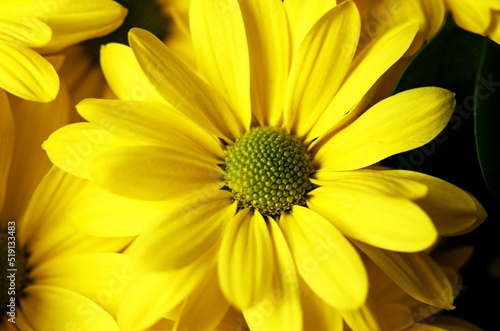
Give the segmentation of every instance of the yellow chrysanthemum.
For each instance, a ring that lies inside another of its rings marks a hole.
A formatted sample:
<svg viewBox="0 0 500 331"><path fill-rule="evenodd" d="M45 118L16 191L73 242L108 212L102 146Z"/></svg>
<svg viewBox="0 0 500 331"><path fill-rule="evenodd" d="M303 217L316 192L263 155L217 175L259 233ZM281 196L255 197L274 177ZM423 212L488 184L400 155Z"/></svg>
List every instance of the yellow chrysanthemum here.
<svg viewBox="0 0 500 331"><path fill-rule="evenodd" d="M270 305L274 314L261 314L259 322L248 320L251 329L314 329L320 323L328 323L332 330L342 328L341 310L356 309L364 303L368 292L368 278L354 241L375 247L374 258L387 252L417 252L430 247L440 235L450 235L469 230L483 220L481 207L469 194L439 179L413 172L381 169L373 165L391 155L421 146L433 139L447 124L454 107L453 93L439 88L429 87L405 91L368 107L375 83L409 48L419 27L404 23L375 38L362 52L357 52L361 26L357 8L350 0L340 5L304 6L299 2L257 1L239 3L233 0L211 2L196 0L190 6L190 29L197 66L196 72L149 32L134 28L129 35L130 47L111 43L102 49L103 69L118 100L87 99L77 106L79 113L91 123L79 123L57 130L43 145L52 161L63 170L92 181L113 192L128 197L166 203L163 218L140 234L128 250L147 269L158 272L141 276L125 297L117 318L125 329L145 329L189 297L180 318L193 320L195 316L207 316L209 325L217 325L230 305L242 310L245 317ZM409 263L390 267L402 270L413 267Z"/></svg>
<svg viewBox="0 0 500 331"><path fill-rule="evenodd" d="M47 173L51 165L40 145L50 132L67 123L69 116L68 98L63 88L54 102L42 104L19 99L0 90L0 192L0 243L2 270L1 295L0 299L2 315L0 330L66 330L77 327L89 330L118 330L115 318L118 304L123 294L134 279L135 274L128 256L114 253L124 248L141 229L140 224L121 231L114 230L115 238L103 238L81 233L72 222L72 214L85 215L96 223L103 223L103 219L110 219L108 208L112 207L123 214L119 217L127 224L127 215L136 220L151 203L129 199L111 194L86 181L55 170ZM106 203L92 208L85 205L85 197L90 195ZM154 221L154 215L150 213L145 216Z"/></svg>
<svg viewBox="0 0 500 331"><path fill-rule="evenodd" d="M121 24L126 12L120 5L113 1L107 0L76 1L64 0L5 0L0 6L0 88L24 99L42 102L48 102L55 98L59 89L59 81L57 73L49 61L42 56L87 39L97 37L111 32Z"/></svg>

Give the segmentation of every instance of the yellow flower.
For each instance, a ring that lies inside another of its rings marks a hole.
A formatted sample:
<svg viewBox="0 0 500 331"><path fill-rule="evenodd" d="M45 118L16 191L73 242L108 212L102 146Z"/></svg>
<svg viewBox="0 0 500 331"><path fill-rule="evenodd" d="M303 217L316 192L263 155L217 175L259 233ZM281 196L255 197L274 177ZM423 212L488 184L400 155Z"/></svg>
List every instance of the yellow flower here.
<svg viewBox="0 0 500 331"><path fill-rule="evenodd" d="M115 2L108 0L103 1L97 0L86 1L54 0L6 0L0 6L0 88L24 99L42 102L48 102L55 98L59 89L59 78L50 61L42 56L56 51L86 39L93 38L110 32L120 25L126 13L124 9Z"/></svg>
<svg viewBox="0 0 500 331"><path fill-rule="evenodd" d="M114 193L143 200L165 202L164 217L140 234L128 250L145 268L155 273L141 275L126 295L117 316L123 329L146 329L188 298L180 319L207 316L207 323L217 325L231 304L248 316L271 305L273 314L260 314L261 320L248 319L250 328L299 330L315 323L315 315L327 319L332 330L342 328L341 310L357 308L364 304L368 291L368 277L354 241L375 247L374 251L416 252L429 248L440 235L452 235L477 226L482 207L465 192L437 178L406 171L380 169L373 165L390 155L422 146L436 136L448 122L454 107L453 93L439 88L429 87L405 91L368 107L377 80L408 50L419 27L405 23L374 39L362 52L357 52L361 21L355 5L349 1L340 5L304 6L299 2L264 1L238 2L233 0L214 2L195 0L190 5L190 29L197 66L196 72L149 32L133 28L129 35L130 47L111 43L102 49L104 71L114 92L121 100L88 99L78 104L78 112L91 123L76 123L53 133L43 145L52 161L63 170L95 182ZM79 143L90 147L79 150ZM303 303L306 297L315 304Z"/></svg>
<svg viewBox="0 0 500 331"><path fill-rule="evenodd" d="M17 98L0 90L0 192L0 242L2 273L0 304L2 313L0 324L1 330L66 330L76 327L99 330L119 330L115 320L118 304L123 294L134 279L135 272L128 256L116 253L124 248L141 229L140 225L123 230L113 229L114 236L119 238L99 238L79 231L72 221L75 212L80 216L91 217L91 224L100 223L111 216L107 214L108 208L115 208L124 214L119 217L127 224L127 214L134 220L145 213L141 210L150 203L117 196L96 187L92 183L63 173L56 169L49 172L51 165L40 145L50 132L68 122L70 112L67 96L63 88L54 102L41 104ZM94 207L85 205L85 197L90 195L106 203ZM146 214L147 219L154 219L153 214Z"/></svg>

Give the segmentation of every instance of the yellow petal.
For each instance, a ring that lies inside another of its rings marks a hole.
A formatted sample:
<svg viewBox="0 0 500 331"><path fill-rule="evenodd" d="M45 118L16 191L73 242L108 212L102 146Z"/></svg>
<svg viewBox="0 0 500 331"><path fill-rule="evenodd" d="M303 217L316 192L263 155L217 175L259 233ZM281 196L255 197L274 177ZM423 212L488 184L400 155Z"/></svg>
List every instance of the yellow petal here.
<svg viewBox="0 0 500 331"><path fill-rule="evenodd" d="M271 289L273 270L273 251L272 244L265 221L261 215L256 211L252 216L248 209L241 211L231 220L227 224L220 248L218 269L220 282L222 291L230 303L240 309L247 308L261 301Z"/></svg>
<svg viewBox="0 0 500 331"><path fill-rule="evenodd" d="M357 55L345 80L338 92L329 105L310 133L307 140L323 136L332 131L343 117L348 113L352 111L354 107L360 103L363 98L379 79L396 61L400 59L410 46L418 30L418 26L414 24L404 24L390 30L374 40L364 49Z"/></svg>
<svg viewBox="0 0 500 331"><path fill-rule="evenodd" d="M358 241L354 241L355 245L360 249L399 286L410 295L416 299L430 305L446 309L453 309L453 301L454 297L451 285L446 275L438 264L426 253L413 253L407 254L384 250L379 249Z"/></svg>
<svg viewBox="0 0 500 331"><path fill-rule="evenodd" d="M45 152L40 146L45 139L56 129L68 123L69 119L69 115L73 110L70 105L66 89L63 85L54 101L46 103L40 103L24 100L17 100L13 105L12 113L14 120L15 131L14 150L9 178L8 182L11 189L7 198L6 206L3 210L4 214L7 218L17 218L22 213L22 209L26 206L33 192L40 181L46 174L52 165Z"/></svg>
<svg viewBox="0 0 500 331"><path fill-rule="evenodd" d="M286 84L290 62L288 30L286 17L282 2L278 0L268 1L243 1L239 2L247 34L248 48L250 57L252 110L253 114L260 125L278 125L282 115Z"/></svg>
<svg viewBox="0 0 500 331"><path fill-rule="evenodd" d="M342 310L340 311L345 322L352 330L381 331L385 330L384 324L381 319L378 313L379 307L369 298L364 305L357 309L353 310ZM370 284L373 286L377 286L377 284Z"/></svg>
<svg viewBox="0 0 500 331"><path fill-rule="evenodd" d="M416 172L401 170L391 170L387 172L397 175L402 178L407 178L426 185L429 189L426 197L417 201L416 202L432 219L440 235L455 235L469 231L481 224L486 218L486 212L479 202L473 197L463 190L447 182L432 176Z"/></svg>
<svg viewBox="0 0 500 331"><path fill-rule="evenodd" d="M225 96L231 107L237 111L245 129L249 129L252 114L250 96L250 66L247 41L241 12L237 1L231 0L216 1L192 0L189 11L191 36L199 70L206 79Z"/></svg>
<svg viewBox="0 0 500 331"><path fill-rule="evenodd" d="M42 102L48 102L53 100L57 95L59 88L59 78L53 66L40 55L27 47L21 46L14 47L6 44L0 44L0 57L2 60L0 63L0 75L2 78L0 81L0 87L13 94L21 98L33 101Z"/></svg>
<svg viewBox="0 0 500 331"><path fill-rule="evenodd" d="M153 325L157 322L170 311L191 295L209 276L215 266L216 250L213 249L206 253L193 263L181 269L167 272L141 274L131 286L124 296L118 308L117 320L122 330L129 331L144 330Z"/></svg>
<svg viewBox="0 0 500 331"><path fill-rule="evenodd" d="M114 318L92 300L82 295L67 289L59 287L44 285L35 285L27 287L24 291L24 298L22 304L23 313L29 317L30 324L41 330L48 330L61 331L78 328L91 330L94 329L114 331L118 331L119 329Z"/></svg>
<svg viewBox="0 0 500 331"><path fill-rule="evenodd" d="M140 65L151 82L167 102L180 112L190 118L211 133L219 137L230 140L241 135L245 129L237 113L232 111L222 97L192 71L179 59L159 40L149 32L134 27L129 34L129 42Z"/></svg>
<svg viewBox="0 0 500 331"><path fill-rule="evenodd" d="M63 127L52 133L42 145L42 148L46 150L48 156L52 163L59 168L75 176L87 179L91 179L90 170L90 162L95 156L108 149L112 150L126 145L126 141L91 123L74 123Z"/></svg>
<svg viewBox="0 0 500 331"><path fill-rule="evenodd" d="M423 87L405 91L392 96L374 105L351 124L336 134L323 145L315 156L315 161L319 163L321 169L348 170L357 169L372 165L381 160L394 154L410 150L421 146L429 142L443 130L452 115L455 103L454 94L444 89L433 87Z"/></svg>
<svg viewBox="0 0 500 331"><path fill-rule="evenodd" d="M35 280L36 284L48 285L60 287L76 292L89 298L109 312L112 316L116 316L118 305L125 292L136 278L130 257L124 254L112 253L88 253L90 254L73 255L57 257L49 260L37 266L30 271L30 277Z"/></svg>
<svg viewBox="0 0 500 331"><path fill-rule="evenodd" d="M338 310L335 309L320 298L301 280L300 286L303 314L303 330L343 330L343 320L341 315Z"/></svg>
<svg viewBox="0 0 500 331"><path fill-rule="evenodd" d="M457 25L464 29L475 33L482 34L487 30L491 19L491 11L485 4L456 0L446 0L445 2L453 17L453 18Z"/></svg>
<svg viewBox="0 0 500 331"><path fill-rule="evenodd" d="M51 27L53 34L49 44L39 50L45 53L51 53L84 40L100 37L112 32L121 25L127 14L127 10L116 1L102 0L88 0L86 1L48 1L41 3L37 2L37 16L44 21Z"/></svg>
<svg viewBox="0 0 500 331"><path fill-rule="evenodd" d="M443 330L464 331L484 331L481 328L465 320L453 316L439 315L433 323L433 327L437 330ZM432 328L428 331L434 331ZM414 329L416 331L419 329Z"/></svg>
<svg viewBox="0 0 500 331"><path fill-rule="evenodd" d="M109 85L118 98L122 100L132 100L164 103L164 100L149 80L141 68L130 47L122 44L114 43L101 46L100 61L103 73Z"/></svg>
<svg viewBox="0 0 500 331"><path fill-rule="evenodd" d="M77 105L78 112L87 120L118 136L138 143L180 149L187 149L195 151L206 156L207 160L216 163L220 161L224 156L220 143L216 138L205 131L190 119L177 112L166 104L139 102L133 101L90 99L85 99Z"/></svg>
<svg viewBox="0 0 500 331"><path fill-rule="evenodd" d="M22 16L18 17L14 16L2 16L0 20L0 42L15 45L21 45L29 47L39 47L43 46L49 42L52 36L52 32L49 26L43 22L33 17Z"/></svg>
<svg viewBox="0 0 500 331"><path fill-rule="evenodd" d="M324 0L319 0L312 6L300 0L290 0L283 3L285 8L291 34L291 42L293 46L292 49L295 51L300 44L307 33L309 33L313 25L320 20L320 18L336 5L336 1Z"/></svg>
<svg viewBox="0 0 500 331"><path fill-rule="evenodd" d="M3 109L0 112L0 210L3 210L4 203L7 196L7 184L14 145L14 125L10 105L6 93L0 89L0 109Z"/></svg>
<svg viewBox="0 0 500 331"><path fill-rule="evenodd" d="M130 146L107 151L92 160L91 169L92 178L99 184L114 193L128 197L139 199L156 201L165 200L186 196L200 190L218 189L223 185L221 169L214 163L208 162L196 152L151 146Z"/></svg>
<svg viewBox="0 0 500 331"><path fill-rule="evenodd" d="M374 246L392 250L406 252L421 251L431 246L437 240L437 232L430 218L414 203L402 195L395 195L385 192L389 188L384 186L383 177L378 179L360 176L364 180L355 180L355 174L337 182L333 185L319 188L311 192L311 197L307 203L310 208L327 219L347 237L362 241ZM395 180L391 183L402 184Z"/></svg>
<svg viewBox="0 0 500 331"><path fill-rule="evenodd" d="M277 330L281 329L293 331L302 331L302 309L300 297L299 285L294 262L284 237L279 227L274 220L268 219L267 223L273 243L275 254L275 264L272 289L260 303L242 311L251 330Z"/></svg>
<svg viewBox="0 0 500 331"><path fill-rule="evenodd" d="M304 136L310 129L328 105L343 81L353 59L359 37L360 27L360 19L359 14L354 3L350 1L336 7L327 13L316 23L305 37L294 56L287 85L284 115L285 124L290 131L299 136Z"/></svg>
<svg viewBox="0 0 500 331"><path fill-rule="evenodd" d="M20 244L30 252L29 263L31 267L56 256L96 252L115 252L120 250L130 243L131 238L102 238L89 236L77 230L66 222L66 206L71 205L76 195L84 184L83 180L63 172L56 168L52 168L36 189L22 216L17 220L18 238Z"/></svg>
<svg viewBox="0 0 500 331"><path fill-rule="evenodd" d="M217 269L214 267L210 274L206 278L206 279L187 299L183 304L181 312L177 320L175 331L209 330L216 330L216 328L223 319L230 306L224 297L220 289L217 273Z"/></svg>
<svg viewBox="0 0 500 331"><path fill-rule="evenodd" d="M326 220L314 212L304 207L295 206L290 214L283 214L280 225L294 258L299 274L314 293L333 307L345 309L355 309L362 305L366 298L368 290L368 282L367 275L360 257L354 248L342 234Z"/></svg>
<svg viewBox="0 0 500 331"><path fill-rule="evenodd" d="M148 270L155 271L164 271L183 267L197 259L201 255L212 247L220 240L223 223L234 216L236 211L236 204L231 204L231 197L230 192L219 190L201 192L185 199L176 200L175 203L165 208L161 221L152 226L138 237L132 244L128 252L137 257Z"/></svg>
<svg viewBox="0 0 500 331"><path fill-rule="evenodd" d="M67 206L67 214L64 219L66 223L89 235L104 237L126 237L135 236L141 233L159 219L163 219L168 203L164 201L147 201L128 198L110 192L104 189L93 182L87 181L84 186L75 193L75 197L71 204Z"/></svg>

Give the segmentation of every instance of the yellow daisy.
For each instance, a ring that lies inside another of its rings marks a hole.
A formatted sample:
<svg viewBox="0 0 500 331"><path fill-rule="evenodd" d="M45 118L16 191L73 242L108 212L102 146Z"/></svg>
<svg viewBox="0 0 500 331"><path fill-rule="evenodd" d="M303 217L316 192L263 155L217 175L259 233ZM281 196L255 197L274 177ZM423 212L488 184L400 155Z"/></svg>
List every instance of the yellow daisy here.
<svg viewBox="0 0 500 331"><path fill-rule="evenodd" d="M0 242L2 273L0 305L2 313L0 324L1 330L66 330L77 327L96 330L118 330L115 318L118 304L124 292L134 279L135 274L129 257L115 252L123 249L140 230L140 226L130 227L121 232L114 229L115 238L102 238L84 234L73 226L71 214L75 212L81 215L85 212L97 224L110 217L106 212L108 207L114 207L123 212L121 219L127 224L127 215L134 219L144 214L145 202L117 196L96 188L94 184L55 170L47 173L51 165L40 145L50 132L67 123L70 112L67 95L62 88L55 101L42 104L16 98L0 90L0 195ZM105 203L93 208L78 209L84 202L83 196L91 194ZM153 221L155 216L150 213L145 216Z"/></svg>
<svg viewBox="0 0 500 331"><path fill-rule="evenodd" d="M81 2L66 0L16 0L10 1L6 0L0 6L0 88L24 99L42 102L48 102L55 98L59 89L59 81L57 73L49 61L41 55L51 53L73 44L111 32L121 24L126 12L120 5L113 1L107 0L103 1L95 0Z"/></svg>
<svg viewBox="0 0 500 331"><path fill-rule="evenodd" d="M195 0L190 6L190 29L197 66L196 72L149 32L133 28L129 34L130 47L111 43L102 49L104 71L114 92L121 100L86 99L77 106L79 113L90 122L66 126L52 134L43 145L52 161L63 170L92 181L117 194L137 199L169 202L163 218L140 234L128 251L145 268L156 273L142 275L127 294L118 313L118 321L124 329L146 329L186 299L196 297L184 316L194 319L194 312L216 321L232 304L246 316L271 303L274 314L261 314L260 324L251 328L299 330L314 322L314 315L328 316L331 329L342 328L341 310L359 308L368 295L368 276L353 241L375 247L375 251L416 252L429 248L439 236L460 233L477 225L482 208L470 195L446 182L419 173L380 169L373 165L391 155L421 146L433 139L446 125L454 108L453 93L439 88L429 87L405 91L368 107L378 79L408 50L419 27L404 23L374 39L362 52L356 52L362 24L356 7L350 0L340 5L304 6L298 2L258 1L240 3L233 0L210 2ZM89 147L68 155L68 148L77 151L80 143ZM217 310L218 314L199 314L202 309ZM304 304L302 297L311 299L314 304ZM219 295L202 295L208 291Z"/></svg>

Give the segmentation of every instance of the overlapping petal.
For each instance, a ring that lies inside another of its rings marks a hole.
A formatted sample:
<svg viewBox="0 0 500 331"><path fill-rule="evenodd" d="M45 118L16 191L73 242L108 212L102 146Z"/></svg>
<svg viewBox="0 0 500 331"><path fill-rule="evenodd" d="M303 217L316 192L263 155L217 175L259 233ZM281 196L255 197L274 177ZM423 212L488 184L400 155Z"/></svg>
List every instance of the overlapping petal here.
<svg viewBox="0 0 500 331"><path fill-rule="evenodd" d="M345 75L348 71L356 50L360 29L360 17L353 2L347 2L336 7L321 17L304 38L294 56L287 85L284 115L285 125L290 132L299 136L304 136L326 108L342 83Z"/></svg>
<svg viewBox="0 0 500 331"><path fill-rule="evenodd" d="M14 46L0 43L0 57L2 60L0 63L0 75L2 78L0 81L0 87L11 93L24 99L40 102L47 102L53 100L57 95L59 88L59 79L54 67L39 54L31 49L23 46Z"/></svg>
<svg viewBox="0 0 500 331"><path fill-rule="evenodd" d="M420 301L436 307L448 309L453 309L453 290L446 275L438 264L426 253L414 253L408 254L385 250L378 249L367 244L357 241L353 242L381 269L398 285L410 295Z"/></svg>
<svg viewBox="0 0 500 331"><path fill-rule="evenodd" d="M268 1L247 1L239 2L246 30L250 64L252 114L260 125L278 125L282 117L285 89L290 63L290 44L287 20L282 2L278 0Z"/></svg>
<svg viewBox="0 0 500 331"><path fill-rule="evenodd" d="M292 331L302 331L302 306L300 297L299 282L297 276L295 264L281 230L274 220L268 220L267 224L273 243L275 255L274 255L276 266L274 269L272 289L261 302L243 311L246 320L251 329L256 331L261 330L273 330L284 329Z"/></svg>
<svg viewBox="0 0 500 331"><path fill-rule="evenodd" d="M409 90L399 93L379 102L368 110L351 124L334 135L321 146L314 159L321 169L344 170L357 169L375 164L379 161L394 154L417 148L429 142L443 130L452 115L455 103L454 94L447 90L434 87L423 87Z"/></svg>
<svg viewBox="0 0 500 331"><path fill-rule="evenodd" d="M151 82L167 102L180 112L189 117L204 127L208 131L216 136L229 140L239 136L245 130L244 125L238 115L227 104L221 95L193 72L179 59L159 40L150 33L144 30L133 28L129 34L129 42L140 65Z"/></svg>
<svg viewBox="0 0 500 331"><path fill-rule="evenodd" d="M328 174L331 182L311 192L311 196L307 203L310 208L327 219L347 237L359 240L378 247L392 250L409 252L422 250L431 246L437 238L437 232L429 216L416 204L410 200L424 197L427 191L425 186L416 182L385 175L378 171L357 171Z"/></svg>
<svg viewBox="0 0 500 331"><path fill-rule="evenodd" d="M237 1L232 0L216 1L192 0L190 8L190 28L193 45L199 70L212 86L218 89L222 95L226 96L227 100L232 108L236 110L245 129L249 130L252 114L250 96L250 65L245 27L240 9Z"/></svg>
<svg viewBox="0 0 500 331"><path fill-rule="evenodd" d="M231 204L229 192L218 190L201 191L190 197L169 205L165 211L162 220L151 226L140 235L129 248L129 252L141 260L148 269L156 271L164 271L183 267L192 262L219 242L222 235L224 223L235 215L237 205Z"/></svg>
<svg viewBox="0 0 500 331"><path fill-rule="evenodd" d="M222 291L231 303L242 310L260 302L271 289L274 266L274 262L272 242L269 235L265 220L257 211L253 215L246 209L241 211L231 220L227 224L220 248L218 268L220 284Z"/></svg>
<svg viewBox="0 0 500 331"><path fill-rule="evenodd" d="M318 296L333 307L345 309L355 309L362 305L366 298L368 290L368 279L362 261L354 248L344 236L329 222L314 212L304 207L294 206L291 214L283 214L279 224L283 232L291 251L300 276L314 292Z"/></svg>
<svg viewBox="0 0 500 331"><path fill-rule="evenodd" d="M132 146L113 149L100 154L98 158L93 159L91 165L91 176L96 182L112 192L128 197L146 200L166 200L186 196L200 190L219 189L222 185L222 171L217 165L209 163L201 155L189 150L182 150L152 146Z"/></svg>

